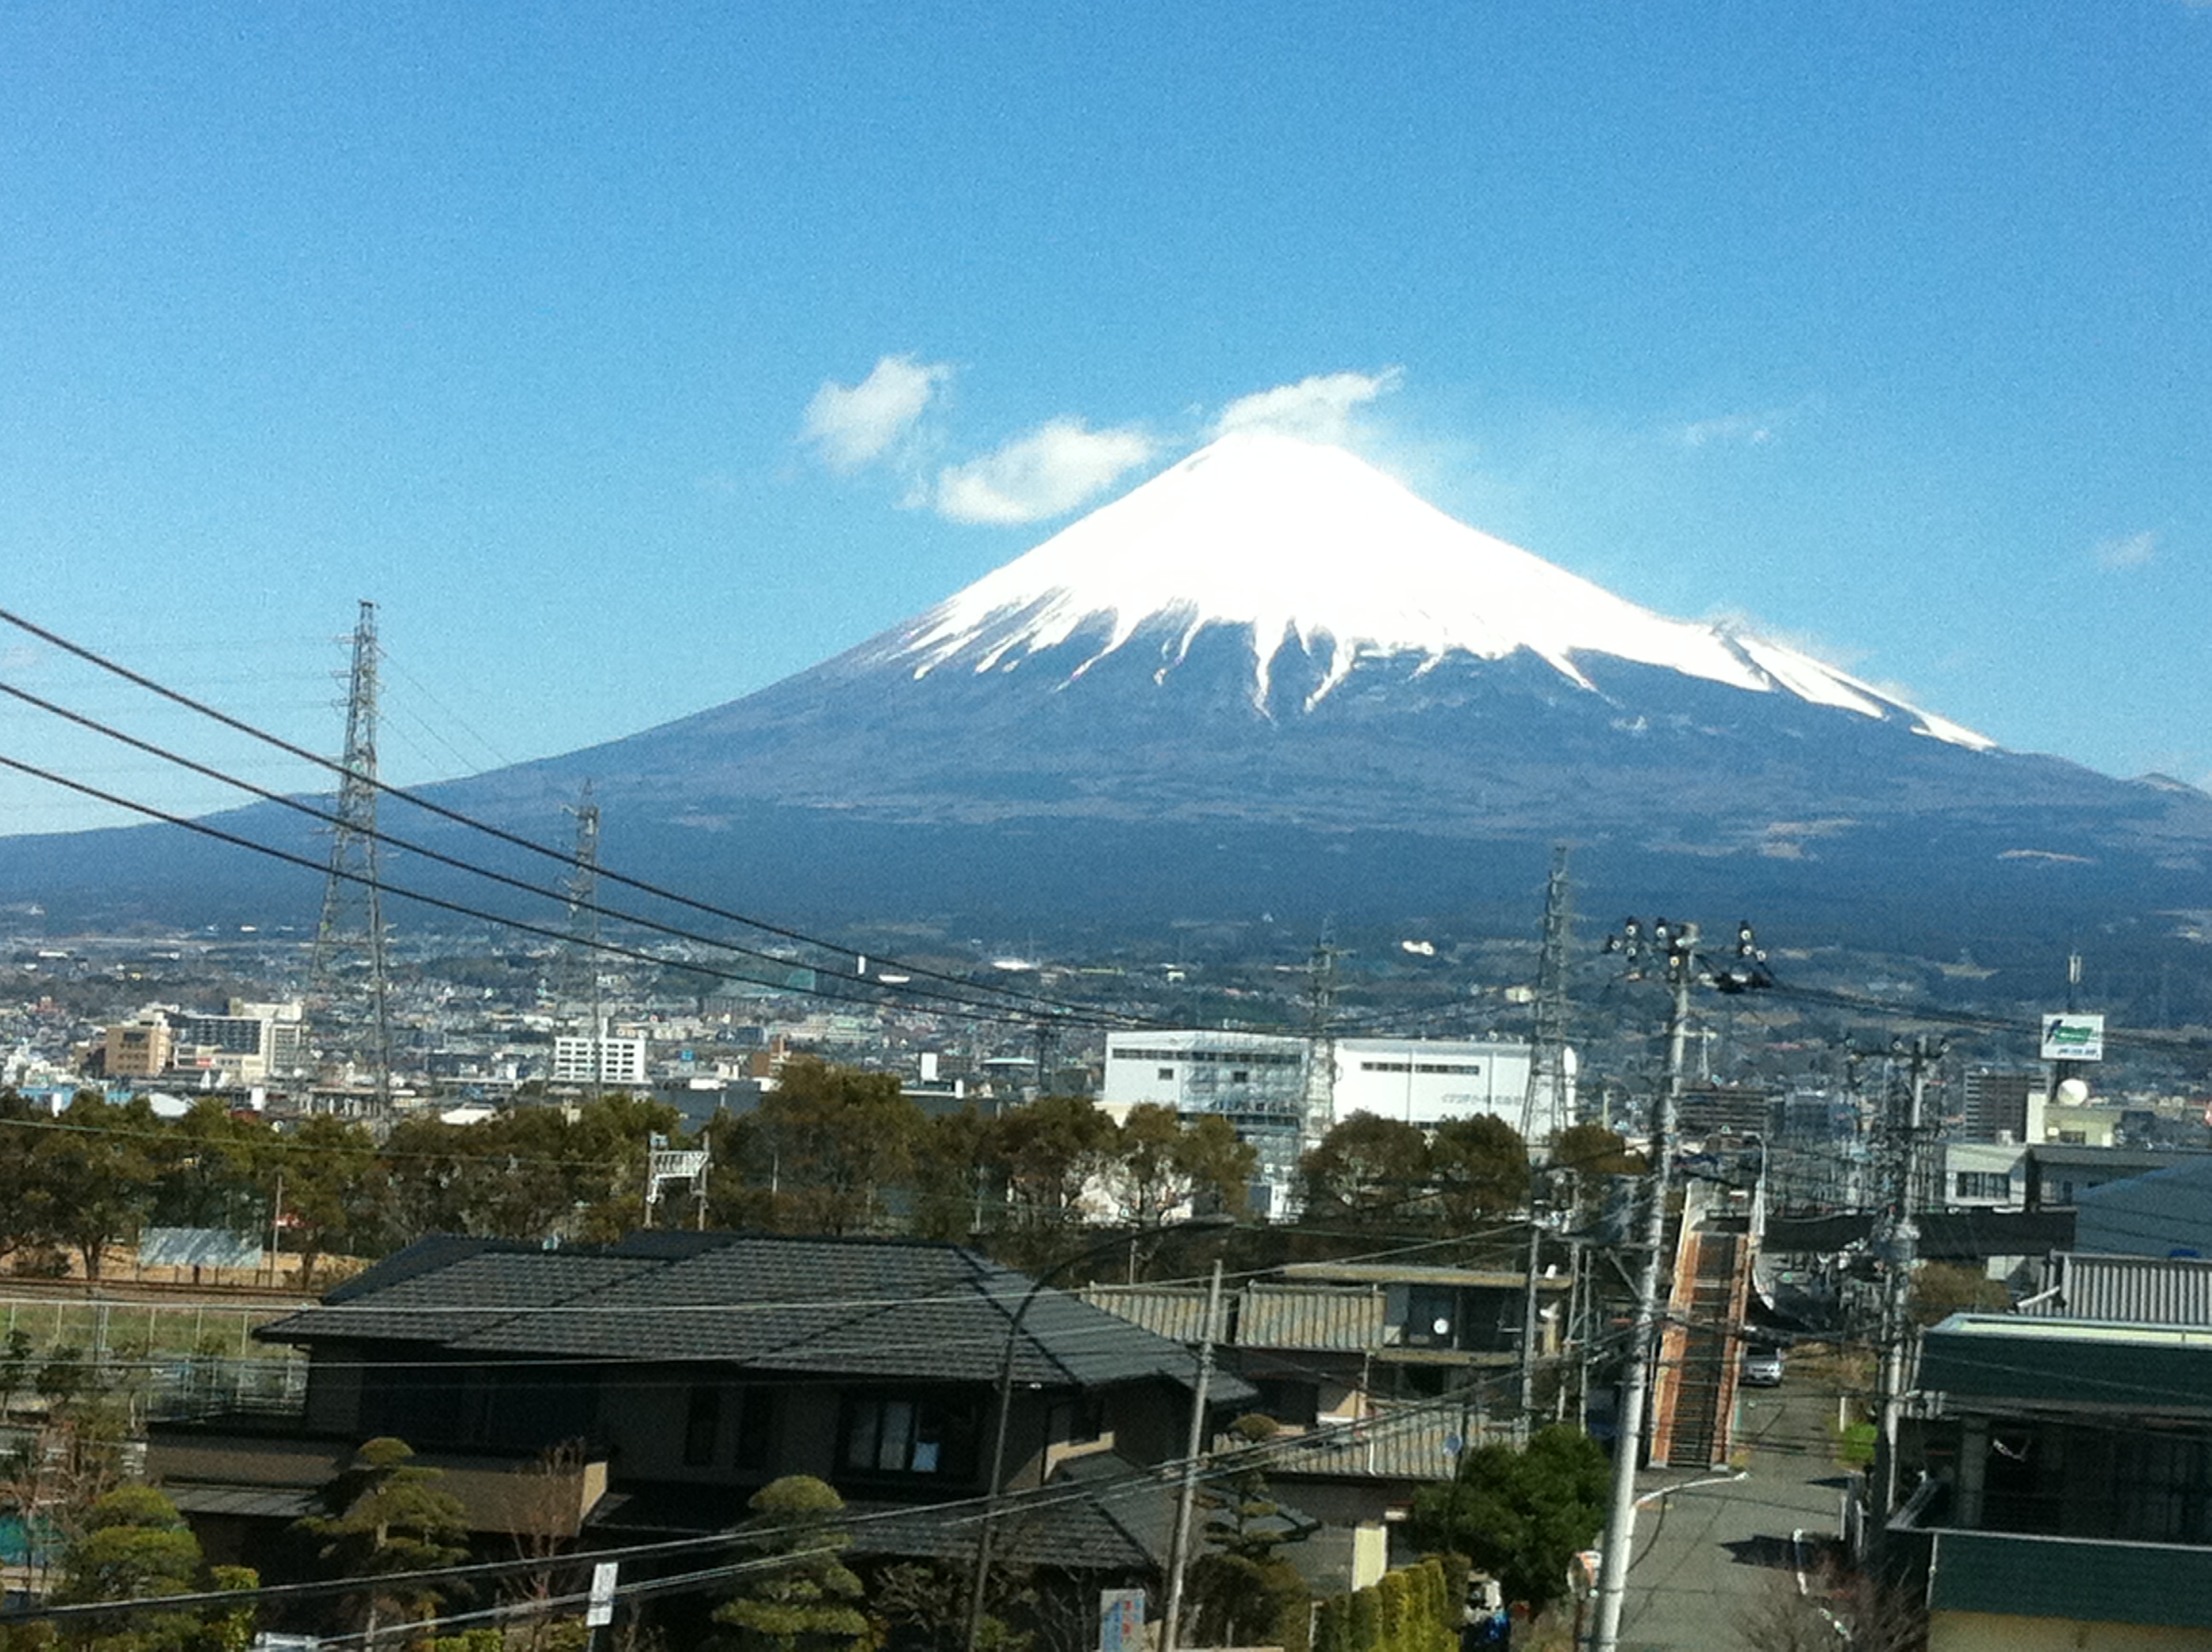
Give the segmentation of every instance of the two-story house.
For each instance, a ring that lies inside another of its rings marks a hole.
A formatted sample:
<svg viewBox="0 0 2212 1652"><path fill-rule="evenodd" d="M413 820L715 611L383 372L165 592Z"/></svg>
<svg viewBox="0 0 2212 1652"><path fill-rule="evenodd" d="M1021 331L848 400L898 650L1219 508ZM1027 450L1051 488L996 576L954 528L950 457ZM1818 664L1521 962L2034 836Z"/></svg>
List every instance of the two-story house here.
<svg viewBox="0 0 2212 1652"><path fill-rule="evenodd" d="M998 1550L1017 1562L1125 1582L1144 1582L1158 1569L1166 1488L1144 1471L1182 1453L1195 1367L1191 1350L953 1245L900 1241L647 1231L609 1247L552 1249L444 1236L423 1240L256 1334L307 1351L304 1408L283 1419L222 1418L155 1426L147 1466L216 1555L251 1555L303 1512L364 1439L395 1435L441 1469L488 1547L523 1534L596 1545L724 1531L744 1518L747 1497L773 1478L805 1473L833 1484L856 1516L856 1548L957 1560L971 1552L987 1485L1002 1374L1011 1369L1003 1491L1067 1481L1070 1495L1031 1500L1001 1533ZM1250 1407L1251 1387L1222 1373L1210 1392L1225 1415Z"/></svg>

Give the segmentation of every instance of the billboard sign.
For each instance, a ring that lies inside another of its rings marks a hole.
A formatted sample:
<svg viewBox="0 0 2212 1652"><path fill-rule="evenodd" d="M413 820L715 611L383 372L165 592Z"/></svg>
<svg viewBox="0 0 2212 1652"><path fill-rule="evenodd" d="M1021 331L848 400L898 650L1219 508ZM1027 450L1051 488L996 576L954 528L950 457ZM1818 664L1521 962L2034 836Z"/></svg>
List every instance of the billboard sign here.
<svg viewBox="0 0 2212 1652"><path fill-rule="evenodd" d="M2070 1013L2047 1013L2041 1017L2041 1059L2049 1061L2100 1061L2103 1056L2104 1017L2101 1014Z"/></svg>

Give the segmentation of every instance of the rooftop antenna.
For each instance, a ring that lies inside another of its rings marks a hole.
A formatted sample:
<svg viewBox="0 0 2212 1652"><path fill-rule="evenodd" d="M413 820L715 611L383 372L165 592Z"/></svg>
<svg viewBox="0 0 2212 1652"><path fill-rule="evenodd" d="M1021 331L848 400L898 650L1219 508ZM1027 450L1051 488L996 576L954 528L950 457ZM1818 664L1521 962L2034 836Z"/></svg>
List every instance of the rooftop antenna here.
<svg viewBox="0 0 2212 1652"><path fill-rule="evenodd" d="M323 905L311 964L311 993L327 1012L342 1000L341 971L350 958L364 959L368 978L368 1050L360 1049L362 1028L350 1007L334 1046L345 1055L366 1055L372 1070L376 1115L386 1118L391 1106L391 1043L386 939L381 909L377 830L378 644L375 604L364 598L352 639L344 744Z"/></svg>

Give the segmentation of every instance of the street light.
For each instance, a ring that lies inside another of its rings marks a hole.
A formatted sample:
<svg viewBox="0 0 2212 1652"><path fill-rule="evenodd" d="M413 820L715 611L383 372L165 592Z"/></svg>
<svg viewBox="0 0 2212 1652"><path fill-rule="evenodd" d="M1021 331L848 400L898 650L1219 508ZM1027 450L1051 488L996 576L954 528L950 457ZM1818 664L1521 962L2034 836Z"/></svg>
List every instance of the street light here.
<svg viewBox="0 0 2212 1652"><path fill-rule="evenodd" d="M966 1652L978 1652L985 1595L997 1522L1001 1511L1001 1491L1013 1382L1013 1369L1020 1329L1033 1303L1053 1279L1133 1240L1118 1232L1047 1269L1035 1278L1009 1321L997 1383L995 1423L985 1512L979 1527L967 1614L965 1641ZM1198 1230L1216 1230L1236 1226L1236 1218L1224 1213L1195 1218L1153 1229L1154 1236Z"/></svg>

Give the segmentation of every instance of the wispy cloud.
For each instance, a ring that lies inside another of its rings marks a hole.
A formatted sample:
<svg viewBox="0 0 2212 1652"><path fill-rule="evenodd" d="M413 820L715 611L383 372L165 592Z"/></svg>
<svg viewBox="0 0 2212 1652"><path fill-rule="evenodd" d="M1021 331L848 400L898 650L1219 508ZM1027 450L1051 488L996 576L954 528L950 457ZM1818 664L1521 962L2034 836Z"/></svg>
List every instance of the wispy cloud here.
<svg viewBox="0 0 2212 1652"><path fill-rule="evenodd" d="M1684 446L1694 448L1725 444L1762 445L1773 440L1777 423L1765 414L1735 414L1695 421L1680 428L1679 436Z"/></svg>
<svg viewBox="0 0 2212 1652"><path fill-rule="evenodd" d="M1403 377L1401 368L1392 367L1373 375L1349 371L1314 376L1243 397L1230 403L1214 422L1212 434L1216 436L1244 430L1266 429L1326 443L1342 444L1351 436L1351 416L1354 410L1396 388Z"/></svg>
<svg viewBox="0 0 2212 1652"><path fill-rule="evenodd" d="M825 380L810 401L804 413L802 434L832 470L850 472L882 458L911 432L952 374L950 365L922 362L909 355L882 356L862 382L849 386Z"/></svg>
<svg viewBox="0 0 2212 1652"><path fill-rule="evenodd" d="M1786 405L1728 412L1671 427L1672 438L1687 448L1765 446L1780 440L1787 429L1820 410L1825 398L1813 392Z"/></svg>
<svg viewBox="0 0 2212 1652"><path fill-rule="evenodd" d="M1091 431L1081 419L1068 417L1053 420L1034 431L1012 440L990 454L940 471L933 503L939 513L951 519L967 523L1021 524L1048 519L1076 509L1155 454L1158 446L1150 435L1133 427Z"/></svg>
<svg viewBox="0 0 2212 1652"><path fill-rule="evenodd" d="M2097 566L2108 570L2119 571L2140 568L2153 561L2158 550L2159 534L2154 531L2145 531L2107 538L2095 545L2093 555Z"/></svg>

